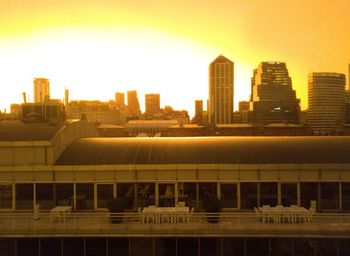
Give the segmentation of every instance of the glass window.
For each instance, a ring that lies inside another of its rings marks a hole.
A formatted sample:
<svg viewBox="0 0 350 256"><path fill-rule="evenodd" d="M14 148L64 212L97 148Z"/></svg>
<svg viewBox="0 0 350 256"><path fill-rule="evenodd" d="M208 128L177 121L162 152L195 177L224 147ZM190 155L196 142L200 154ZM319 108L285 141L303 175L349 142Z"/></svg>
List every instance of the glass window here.
<svg viewBox="0 0 350 256"><path fill-rule="evenodd" d="M350 183L346 182L348 183L342 183L342 210L349 211L350 209Z"/></svg>
<svg viewBox="0 0 350 256"><path fill-rule="evenodd" d="M39 254L39 239L37 238L18 238L17 241L17 256L38 256Z"/></svg>
<svg viewBox="0 0 350 256"><path fill-rule="evenodd" d="M33 209L33 184L17 184L15 185L16 195L16 208L17 210L28 209Z"/></svg>
<svg viewBox="0 0 350 256"><path fill-rule="evenodd" d="M271 256L277 256L281 255L286 256L292 256L292 239L282 238L272 238L271 241Z"/></svg>
<svg viewBox="0 0 350 256"><path fill-rule="evenodd" d="M337 255L337 239L319 239L317 240L316 241L316 255L328 256L332 256Z"/></svg>
<svg viewBox="0 0 350 256"><path fill-rule="evenodd" d="M246 256L264 256L269 255L269 239L267 238L246 238Z"/></svg>
<svg viewBox="0 0 350 256"><path fill-rule="evenodd" d="M237 208L237 184L220 184L220 188L221 198L223 208Z"/></svg>
<svg viewBox="0 0 350 256"><path fill-rule="evenodd" d="M243 182L245 183L240 183L240 187L241 203L241 209L252 209L257 206L258 206L257 193L257 183L253 182Z"/></svg>
<svg viewBox="0 0 350 256"><path fill-rule="evenodd" d="M59 238L44 238L40 240L40 251L41 255L60 256L62 255L61 248L61 239Z"/></svg>
<svg viewBox="0 0 350 256"><path fill-rule="evenodd" d="M84 238L63 238L63 256L84 256Z"/></svg>
<svg viewBox="0 0 350 256"><path fill-rule="evenodd" d="M108 255L129 256L129 238L108 238ZM163 254L166 255L168 254Z"/></svg>
<svg viewBox="0 0 350 256"><path fill-rule="evenodd" d="M350 239L339 239L338 243L339 245L339 255L350 255Z"/></svg>
<svg viewBox="0 0 350 256"><path fill-rule="evenodd" d="M154 242L155 256L164 256L162 255L171 256L176 256L176 238L155 238Z"/></svg>
<svg viewBox="0 0 350 256"><path fill-rule="evenodd" d="M130 256L149 255L153 255L153 238L130 238Z"/></svg>
<svg viewBox="0 0 350 256"><path fill-rule="evenodd" d="M129 209L136 209L136 206L134 205L135 199L135 187L136 189L135 183L118 183L117 186L117 198L120 199L125 198L126 204L126 208Z"/></svg>
<svg viewBox="0 0 350 256"><path fill-rule="evenodd" d="M62 184L60 183L55 185L56 204L56 205L61 206L69 206L67 205L73 206L73 184Z"/></svg>
<svg viewBox="0 0 350 256"><path fill-rule="evenodd" d="M192 256L199 255L198 249L199 245L198 238L189 237L187 238L178 238L177 241L177 255L186 256Z"/></svg>
<svg viewBox="0 0 350 256"><path fill-rule="evenodd" d="M197 203L197 194L196 183L178 183L178 201L183 202L185 202L185 205L191 208L194 207L196 207Z"/></svg>
<svg viewBox="0 0 350 256"><path fill-rule="evenodd" d="M302 182L304 183L300 183L300 200L301 206L307 208L308 210L311 206L311 201L312 201L316 202L316 207L315 211L319 207L317 201L318 201L318 187L319 183L315 182Z"/></svg>
<svg viewBox="0 0 350 256"><path fill-rule="evenodd" d="M0 209L11 209L12 207L12 185L0 185Z"/></svg>
<svg viewBox="0 0 350 256"><path fill-rule="evenodd" d="M207 195L214 195L216 198L217 194L217 183L199 183L199 208L202 209L203 209L203 199L207 197L209 196Z"/></svg>
<svg viewBox="0 0 350 256"><path fill-rule="evenodd" d="M331 182L327 183L320 183L321 193L321 204L320 206L321 210L338 210L339 208L339 183L335 182Z"/></svg>
<svg viewBox="0 0 350 256"><path fill-rule="evenodd" d="M137 186L137 207L146 207L150 205L155 205L155 184L153 183L138 183Z"/></svg>
<svg viewBox="0 0 350 256"><path fill-rule="evenodd" d="M158 206L161 207L174 207L175 205L175 184L159 184L159 202Z"/></svg>
<svg viewBox="0 0 350 256"><path fill-rule="evenodd" d="M221 238L206 238L202 237L204 238L200 238L200 255L203 256L221 256Z"/></svg>
<svg viewBox="0 0 350 256"><path fill-rule="evenodd" d="M264 183L260 183L260 204L261 206L264 205L276 206L277 204L277 183L273 182L262 182Z"/></svg>
<svg viewBox="0 0 350 256"><path fill-rule="evenodd" d="M85 243L85 255L88 256L103 256L107 255L107 251L106 238L86 238Z"/></svg>
<svg viewBox="0 0 350 256"><path fill-rule="evenodd" d="M294 239L293 241L294 255L313 256L315 255L315 243L313 239Z"/></svg>
<svg viewBox="0 0 350 256"><path fill-rule="evenodd" d="M16 247L15 238L0 238L0 242L1 254L3 256L15 256L16 254Z"/></svg>
<svg viewBox="0 0 350 256"><path fill-rule="evenodd" d="M281 186L281 202L283 206L297 205L297 184L295 183L282 183Z"/></svg>
<svg viewBox="0 0 350 256"><path fill-rule="evenodd" d="M80 184L76 184L76 209L93 209L94 207L94 185L90 183L82 183Z"/></svg>
<svg viewBox="0 0 350 256"><path fill-rule="evenodd" d="M54 185L52 184L36 184L36 203L39 204L41 209L51 209L55 206L54 193Z"/></svg>
<svg viewBox="0 0 350 256"><path fill-rule="evenodd" d="M233 256L244 255L244 238L222 238L223 240L223 256Z"/></svg>
<svg viewBox="0 0 350 256"><path fill-rule="evenodd" d="M113 184L97 184L97 208L107 208L108 206L108 204L113 197Z"/></svg>

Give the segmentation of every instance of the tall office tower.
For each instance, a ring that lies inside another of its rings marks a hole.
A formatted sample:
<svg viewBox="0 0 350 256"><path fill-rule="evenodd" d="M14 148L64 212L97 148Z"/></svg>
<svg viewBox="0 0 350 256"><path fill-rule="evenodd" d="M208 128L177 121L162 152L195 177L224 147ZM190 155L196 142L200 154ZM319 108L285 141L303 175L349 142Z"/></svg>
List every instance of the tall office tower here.
<svg viewBox="0 0 350 256"><path fill-rule="evenodd" d="M49 79L43 78L35 78L33 82L34 88L34 103L44 103L49 101L50 97L50 84Z"/></svg>
<svg viewBox="0 0 350 256"><path fill-rule="evenodd" d="M137 91L133 90L135 91L129 91L127 92L128 108L131 116L136 117L142 116L141 115L141 113L140 106L137 94Z"/></svg>
<svg viewBox="0 0 350 256"><path fill-rule="evenodd" d="M336 133L338 129L342 129L344 121L345 85L346 79L344 74L324 72L313 72L308 75L308 107L307 120L309 127L313 130L315 134L329 134Z"/></svg>
<svg viewBox="0 0 350 256"><path fill-rule="evenodd" d="M195 115L193 119L193 123L198 124L203 124L203 100L195 100Z"/></svg>
<svg viewBox="0 0 350 256"><path fill-rule="evenodd" d="M234 64L232 61L221 55L220 54L209 66L209 123L214 125L219 124L228 124L233 123L233 108L234 104L233 100L234 90Z"/></svg>
<svg viewBox="0 0 350 256"><path fill-rule="evenodd" d="M160 94L145 94L145 111L147 115L152 115L160 112Z"/></svg>
<svg viewBox="0 0 350 256"><path fill-rule="evenodd" d="M116 104L119 108L125 106L125 97L124 93L118 92L116 92L115 95L115 100Z"/></svg>
<svg viewBox="0 0 350 256"><path fill-rule="evenodd" d="M66 109L68 107L69 101L69 91L66 87L65 89L64 94L64 102Z"/></svg>
<svg viewBox="0 0 350 256"><path fill-rule="evenodd" d="M264 124L267 123L286 123L299 124L300 100L296 98L296 92L292 88L292 81L285 63L281 62L261 62L256 70L254 70L252 79L251 80L251 98L252 122Z"/></svg>

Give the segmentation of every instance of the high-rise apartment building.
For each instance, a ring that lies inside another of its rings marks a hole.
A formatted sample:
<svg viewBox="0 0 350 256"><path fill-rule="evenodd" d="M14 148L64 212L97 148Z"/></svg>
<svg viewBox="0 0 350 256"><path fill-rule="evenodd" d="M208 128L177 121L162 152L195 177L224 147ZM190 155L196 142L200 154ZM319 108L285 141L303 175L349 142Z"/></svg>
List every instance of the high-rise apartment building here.
<svg viewBox="0 0 350 256"><path fill-rule="evenodd" d="M45 103L49 101L50 97L50 84L49 79L45 78L35 78L33 82L34 88L34 103Z"/></svg>
<svg viewBox="0 0 350 256"><path fill-rule="evenodd" d="M115 95L115 100L116 104L118 107L119 108L125 106L125 97L124 93L118 92L116 92Z"/></svg>
<svg viewBox="0 0 350 256"><path fill-rule="evenodd" d="M345 87L346 79L344 74L324 72L313 72L308 75L308 114L307 116L308 124L315 134L330 134L337 133L337 130L342 128L344 121Z"/></svg>
<svg viewBox="0 0 350 256"><path fill-rule="evenodd" d="M252 118L252 122L265 124L266 123L290 123L295 124L299 123L300 100L296 98L296 92L292 88L292 81L285 63L283 62L261 62L256 70L254 70L252 79L251 80L251 105L253 113Z"/></svg>
<svg viewBox="0 0 350 256"><path fill-rule="evenodd" d="M209 66L209 110L208 108L209 116L209 123L214 124L228 124L233 123L233 108L234 104L233 100L234 90L234 64L232 61L221 55L220 54Z"/></svg>
<svg viewBox="0 0 350 256"><path fill-rule="evenodd" d="M133 90L135 91L129 91L127 92L128 108L131 116L136 117L142 116L141 115L141 113L140 106L137 94L137 91Z"/></svg>
<svg viewBox="0 0 350 256"><path fill-rule="evenodd" d="M145 111L147 115L152 115L156 114L160 112L160 94L145 94Z"/></svg>

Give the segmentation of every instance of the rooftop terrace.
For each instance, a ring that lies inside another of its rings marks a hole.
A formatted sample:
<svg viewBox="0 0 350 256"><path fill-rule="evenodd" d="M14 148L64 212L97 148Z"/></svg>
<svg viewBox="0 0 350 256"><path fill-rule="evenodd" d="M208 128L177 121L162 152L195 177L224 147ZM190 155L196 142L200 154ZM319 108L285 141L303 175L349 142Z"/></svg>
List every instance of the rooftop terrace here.
<svg viewBox="0 0 350 256"><path fill-rule="evenodd" d="M255 214L251 213L219 213L219 223L208 223L206 219L205 213L192 213L190 219L190 223L179 223L175 224L169 223L156 224L140 222L140 215L137 213L124 213L114 216L119 216L123 219L121 223L117 224L111 223L108 212L74 212L67 215L66 220L61 222L51 222L49 213L41 213L36 216L40 219L35 219L33 213L0 213L0 237L72 237L76 236L83 237L121 237L125 236L130 237L172 237L176 236L187 237L252 237L287 237L350 238L350 214L324 214L318 213L314 215L311 222L295 223L281 223L279 224L258 222Z"/></svg>

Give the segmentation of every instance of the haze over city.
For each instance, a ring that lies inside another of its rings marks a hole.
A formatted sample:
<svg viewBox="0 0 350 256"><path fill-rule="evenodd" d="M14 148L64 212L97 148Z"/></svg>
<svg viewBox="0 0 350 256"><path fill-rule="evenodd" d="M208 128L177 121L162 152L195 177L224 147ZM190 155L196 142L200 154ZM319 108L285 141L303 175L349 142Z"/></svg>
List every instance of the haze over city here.
<svg viewBox="0 0 350 256"><path fill-rule="evenodd" d="M29 98L33 100L32 92L33 77L47 77L51 80L52 97L62 99L64 87L70 88L70 99L91 99L104 100L113 99L116 91L138 90L140 96L146 93L158 93L162 95L161 105L167 104L179 109L186 109L193 115L194 110L193 99L208 99L208 64L221 53L235 62L235 86L234 95L235 110L239 100L248 100L250 92L250 81L253 71L261 61L273 60L286 62L293 81L293 87L301 101L302 110L307 107L307 74L311 71L326 71L347 73L350 51L350 41L348 24L350 24L350 3L346 1L255 1L186 1L90 1L15 1L1 1L0 64L2 72L0 79L3 90L0 105L0 109L8 108L12 102L22 102L22 91L29 92Z"/></svg>

